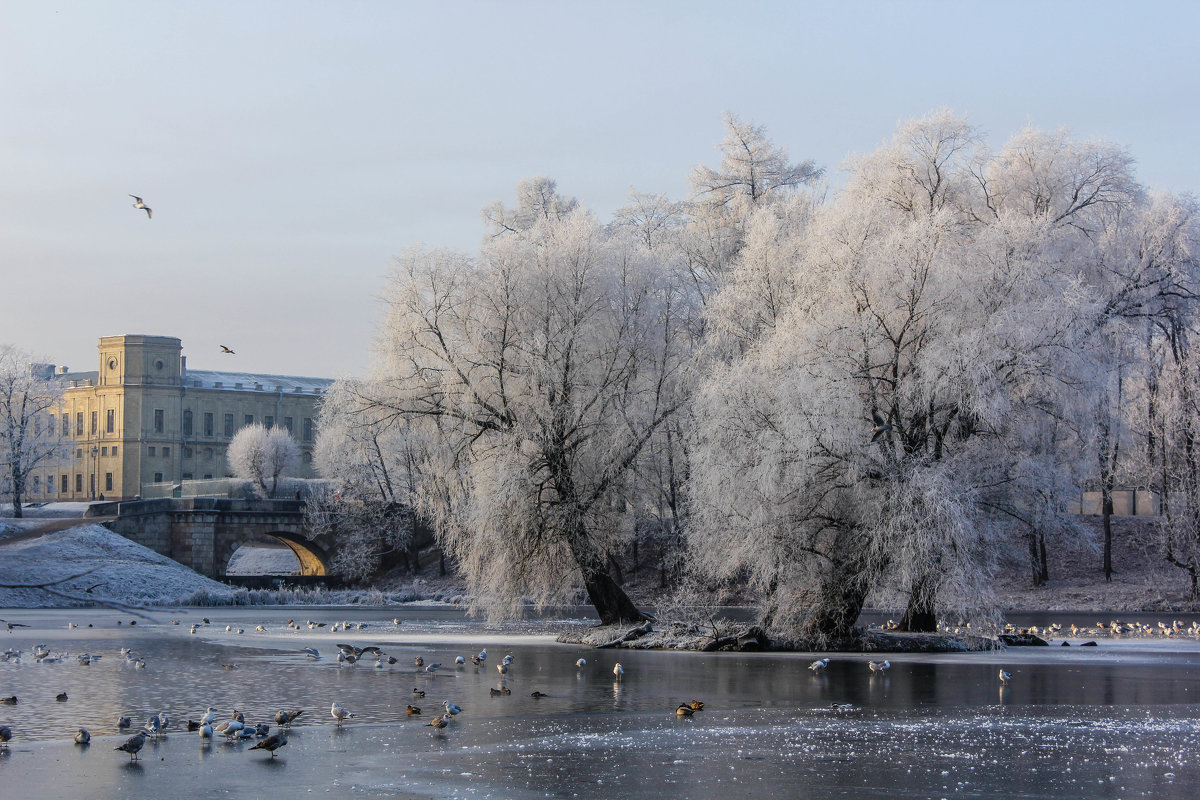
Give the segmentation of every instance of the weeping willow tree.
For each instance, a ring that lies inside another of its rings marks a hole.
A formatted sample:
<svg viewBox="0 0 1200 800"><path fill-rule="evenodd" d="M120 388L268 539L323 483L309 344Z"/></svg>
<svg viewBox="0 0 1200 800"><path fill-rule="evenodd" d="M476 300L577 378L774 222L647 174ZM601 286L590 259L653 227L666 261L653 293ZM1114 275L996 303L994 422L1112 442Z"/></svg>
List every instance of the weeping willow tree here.
<svg viewBox="0 0 1200 800"><path fill-rule="evenodd" d="M683 403L677 384L684 352L678 327L682 305L651 252L633 236L602 229L590 215L557 196L552 183L540 178L521 188L517 210L489 209L495 236L477 256L417 249L398 259L387 297L388 315L380 337L380 364L374 379L358 388L358 402L379 418L391 417L420 431L427 444L413 498L465 575L477 599L493 615L518 614L525 598L540 604L571 600L581 585L604 623L645 618L609 573L610 558L628 541L632 526L626 508L625 481L653 436Z"/></svg>
<svg viewBox="0 0 1200 800"><path fill-rule="evenodd" d="M724 294L764 285L779 289L763 325L747 326L742 301L726 302L720 292L709 307L711 335L735 336L740 353L701 381L692 464L693 558L711 575L731 580L748 575L764 596L763 617L770 626L819 643L844 643L870 592L891 585L908 597L903 628L931 631L939 609L970 613L985 609L987 578L997 555L1014 531L1065 514L1065 503L1036 501L1035 482L1062 483L1058 472L1077 468L1037 440L1046 430L1083 439L1078 425L1054 425L1079 411L1074 395L1086 389L1095 366L1088 345L1105 315L1112 288L1102 270L1102 227L1115 211L1131 207L1138 195L1125 153L1116 148L1025 131L995 156L985 151L975 130L947 111L902 126L893 142L853 163L847 188L798 226L776 211L770 251L791 258L766 270L749 245L734 264Z"/></svg>

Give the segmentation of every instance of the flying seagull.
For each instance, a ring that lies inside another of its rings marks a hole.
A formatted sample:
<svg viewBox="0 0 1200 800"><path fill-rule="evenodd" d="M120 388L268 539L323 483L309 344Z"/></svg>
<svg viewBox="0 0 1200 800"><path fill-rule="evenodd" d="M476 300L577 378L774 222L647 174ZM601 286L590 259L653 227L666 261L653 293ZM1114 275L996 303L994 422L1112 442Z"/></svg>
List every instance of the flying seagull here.
<svg viewBox="0 0 1200 800"><path fill-rule="evenodd" d="M146 206L142 198L135 195L128 195L136 201L133 205L134 208L146 211L148 218L152 218L152 210L150 207Z"/></svg>
<svg viewBox="0 0 1200 800"><path fill-rule="evenodd" d="M8 631L11 633L13 628L18 627L30 627L29 625L21 623L11 622L6 620L0 619L0 623L6 625Z"/></svg>
<svg viewBox="0 0 1200 800"><path fill-rule="evenodd" d="M222 344L218 346L220 347L222 352L226 354L237 354L232 349Z"/></svg>
<svg viewBox="0 0 1200 800"><path fill-rule="evenodd" d="M879 439L892 430L892 426L878 414L878 412L872 411L872 420L874 424L871 441L873 443L877 442Z"/></svg>

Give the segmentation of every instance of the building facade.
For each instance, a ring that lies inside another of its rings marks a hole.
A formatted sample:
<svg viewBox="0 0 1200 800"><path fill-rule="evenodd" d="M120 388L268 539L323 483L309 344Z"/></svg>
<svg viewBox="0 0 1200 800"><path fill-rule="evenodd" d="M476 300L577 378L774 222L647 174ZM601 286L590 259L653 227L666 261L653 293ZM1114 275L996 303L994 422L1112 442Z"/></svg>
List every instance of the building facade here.
<svg viewBox="0 0 1200 800"><path fill-rule="evenodd" d="M143 488L153 484L232 477L225 455L229 442L241 427L256 423L287 428L301 449L301 460L295 477L314 477L312 459L318 405L332 379L188 369L180 339L166 336L126 335L100 338L98 371L72 373L62 366L54 371L64 383L63 409L55 423L69 446L57 465L46 467L29 488L29 500L83 501L129 499L143 494Z"/></svg>

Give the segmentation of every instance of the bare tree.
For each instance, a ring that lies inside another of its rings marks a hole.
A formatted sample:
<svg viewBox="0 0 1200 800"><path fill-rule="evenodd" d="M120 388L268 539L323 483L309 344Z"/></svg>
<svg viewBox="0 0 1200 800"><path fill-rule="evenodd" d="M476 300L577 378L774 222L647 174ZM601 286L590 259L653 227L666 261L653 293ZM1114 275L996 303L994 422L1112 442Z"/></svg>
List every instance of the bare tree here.
<svg viewBox="0 0 1200 800"><path fill-rule="evenodd" d="M55 418L62 408L62 385L54 378L52 366L35 364L30 356L8 345L0 346L0 471L0 489L6 489L11 498L14 516L22 517L22 506L31 482L37 471L53 464L63 456L66 447Z"/></svg>

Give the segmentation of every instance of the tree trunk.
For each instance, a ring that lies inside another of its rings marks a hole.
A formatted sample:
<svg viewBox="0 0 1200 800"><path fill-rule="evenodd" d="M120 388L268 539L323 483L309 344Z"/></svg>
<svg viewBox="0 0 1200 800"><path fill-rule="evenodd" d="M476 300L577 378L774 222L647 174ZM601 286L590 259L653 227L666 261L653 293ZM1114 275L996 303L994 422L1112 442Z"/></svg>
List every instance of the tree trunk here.
<svg viewBox="0 0 1200 800"><path fill-rule="evenodd" d="M937 631L937 618L935 608L938 584L934 575L925 575L914 582L910 596L909 603L897 629L901 631L910 632L931 633Z"/></svg>
<svg viewBox="0 0 1200 800"><path fill-rule="evenodd" d="M589 599L600 618L602 624L608 625L624 622L642 622L650 618L637 609L606 568L605 559L593 549L581 518L573 522L569 544L570 551L581 572Z"/></svg>
<svg viewBox="0 0 1200 800"><path fill-rule="evenodd" d="M24 483L20 469L20 464L14 459L10 464L10 473L12 476L12 494L13 514L15 518L23 518L22 503Z"/></svg>
<svg viewBox="0 0 1200 800"><path fill-rule="evenodd" d="M1038 531L1039 554L1040 576L1043 584L1048 583L1049 579L1048 565L1046 547L1046 537L1044 531Z"/></svg>
<svg viewBox="0 0 1200 800"><path fill-rule="evenodd" d="M1036 534L1032 530L1028 535L1028 545L1029 549L1030 565L1032 573L1032 585L1039 588L1043 582L1041 577L1041 573L1038 555L1038 550Z"/></svg>
<svg viewBox="0 0 1200 800"><path fill-rule="evenodd" d="M1104 539L1103 552L1103 569L1106 582L1112 582L1112 532L1111 519L1113 511L1112 494L1110 489L1106 485L1102 491L1102 512Z"/></svg>
<svg viewBox="0 0 1200 800"><path fill-rule="evenodd" d="M632 622L641 622L650 618L640 612L608 572L602 569L584 575L584 584L590 600L598 614L603 625Z"/></svg>
<svg viewBox="0 0 1200 800"><path fill-rule="evenodd" d="M853 629L865 604L871 579L866 573L866 566L857 550L858 543L850 531L843 531L832 548L829 569L822 579L817 597L804 598L809 608L807 622L799 633L807 646L818 648L836 648L849 643L853 637ZM769 631L778 618L794 610L780 607L775 586L769 593L769 605L763 618L763 625Z"/></svg>

